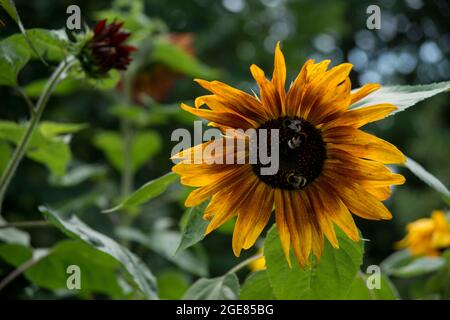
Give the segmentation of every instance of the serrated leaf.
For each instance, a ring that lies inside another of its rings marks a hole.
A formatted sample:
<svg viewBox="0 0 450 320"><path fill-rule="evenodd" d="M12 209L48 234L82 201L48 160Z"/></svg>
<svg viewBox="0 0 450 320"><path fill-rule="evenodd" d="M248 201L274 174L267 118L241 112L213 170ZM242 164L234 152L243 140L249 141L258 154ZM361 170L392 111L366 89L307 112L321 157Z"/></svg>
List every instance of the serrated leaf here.
<svg viewBox="0 0 450 320"><path fill-rule="evenodd" d="M442 195L445 199L450 200L450 192L444 184L434 176L423 168L419 163L408 157L405 165L412 173L429 186Z"/></svg>
<svg viewBox="0 0 450 320"><path fill-rule="evenodd" d="M265 241L264 250L266 261L267 273L275 295L279 299L341 299L345 297L349 291L352 283L357 274L362 263L363 247L362 242L356 243L348 238L340 229L336 228L340 248L335 250L327 240L319 263L313 259L311 266L302 268L298 264L291 251L292 269L289 268L284 255L276 228L273 226L268 233Z"/></svg>
<svg viewBox="0 0 450 320"><path fill-rule="evenodd" d="M203 277L208 274L207 266L204 260L197 257L188 251L184 251L176 256L175 253L180 236L178 232L167 230L155 230L148 234L145 234L136 229L122 227L117 230L118 236L124 239L136 242L157 253L178 266L182 269L198 276Z"/></svg>
<svg viewBox="0 0 450 320"><path fill-rule="evenodd" d="M261 271L252 272L245 281L241 288L240 293L240 300L275 300L275 298L266 270L259 270Z"/></svg>
<svg viewBox="0 0 450 320"><path fill-rule="evenodd" d="M54 290L61 289L67 289L67 280L69 275L67 273L67 267L71 265L75 265L79 267L81 272L81 287L79 292L90 293L103 293L115 298L119 298L124 295L118 282L118 272L120 265L117 260L107 254L95 249L82 241L74 240L67 240L58 243L51 249L49 253L32 267L25 272L26 278L31 282L43 288Z"/></svg>
<svg viewBox="0 0 450 320"><path fill-rule="evenodd" d="M393 86L384 86L349 107L352 108L356 108L383 103L389 103L395 105L398 109L389 115L392 115L402 111L403 111L419 102L429 98L442 92L450 90L450 81L443 82L424 85L415 85Z"/></svg>
<svg viewBox="0 0 450 320"><path fill-rule="evenodd" d="M182 299L187 300L234 300L238 299L239 295L239 283L238 279L234 273L230 273L220 277L209 279L200 279L193 284L187 291Z"/></svg>
<svg viewBox="0 0 450 320"><path fill-rule="evenodd" d="M46 207L42 206L38 208L50 222L71 238L80 239L96 249L105 253L111 256L120 262L127 271L131 278L146 298L153 299L157 299L156 279L146 265L135 255L126 248L120 245L115 241L105 235L90 228L75 216L73 216L69 219L63 219L54 211Z"/></svg>
<svg viewBox="0 0 450 320"><path fill-rule="evenodd" d="M189 208L187 211L187 219L184 227L181 234L181 238L177 249L175 254L177 254L199 242L204 239L207 226L210 222L203 218L204 211L207 205L206 202L195 207Z"/></svg>
<svg viewBox="0 0 450 320"><path fill-rule="evenodd" d="M126 199L116 207L103 211L104 213L108 213L127 208L132 207L138 206L146 202L147 202L163 193L169 186L177 180L178 176L172 172L169 173L151 181L147 183L142 186Z"/></svg>

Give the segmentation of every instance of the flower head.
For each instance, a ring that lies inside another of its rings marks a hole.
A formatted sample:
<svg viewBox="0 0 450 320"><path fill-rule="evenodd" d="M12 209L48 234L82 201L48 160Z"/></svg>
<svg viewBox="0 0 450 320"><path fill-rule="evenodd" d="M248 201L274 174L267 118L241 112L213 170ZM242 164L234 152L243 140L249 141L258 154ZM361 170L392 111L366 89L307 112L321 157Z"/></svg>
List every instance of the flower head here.
<svg viewBox="0 0 450 320"><path fill-rule="evenodd" d="M123 22L113 22L109 24L106 23L106 19L99 21L95 27L93 36L86 42L79 55L80 60L85 71L90 75L94 77L100 77L104 75L112 69L122 70L126 70L131 60L130 53L137 48L123 44L130 37L130 33L122 31Z"/></svg>
<svg viewBox="0 0 450 320"><path fill-rule="evenodd" d="M422 218L408 224L406 228L407 230L407 234L404 239L403 239L397 243L397 248L402 249L406 248L410 250L411 254L415 256L438 256L441 250L450 247L450 233L449 222L447 220L443 211L437 210L432 212L431 218Z"/></svg>
<svg viewBox="0 0 450 320"><path fill-rule="evenodd" d="M384 164L403 163L406 158L395 146L360 129L365 124L381 119L397 109L393 104L380 104L356 108L350 106L379 88L379 84L367 84L352 93L349 75L352 65L348 63L341 64L328 70L329 60L316 63L312 60L306 62L286 93L286 70L284 57L278 43L275 54L275 65L272 79L268 80L263 71L255 65L251 65L250 70L259 87L259 96L253 96L218 81L196 80L199 84L213 94L197 97L194 108L183 104L182 108L193 114L209 120L210 124L224 131L228 129L278 129L279 168L275 174L265 175L261 174L262 163L222 164L204 158L201 164L190 161L195 153L212 145L225 145L228 136L183 151L173 157L181 161L173 167L173 171L180 174L182 184L197 187L186 199L185 206L192 207L210 199L204 217L211 220L205 232L209 233L237 215L232 244L233 250L236 256L253 245L267 224L274 208L276 224L284 252L290 265L290 247L301 265L308 264L311 252L319 259L323 249L325 236L334 248L339 247L335 229L336 224L351 240L358 241L360 235L351 214L372 220L391 219L391 214L382 202L390 196L391 190L390 186L404 183L404 177L389 170ZM230 152L236 158L242 157L240 150L227 149L223 152L217 151L210 157L223 158ZM271 150L271 139L266 149ZM206 104L210 109L200 108Z"/></svg>

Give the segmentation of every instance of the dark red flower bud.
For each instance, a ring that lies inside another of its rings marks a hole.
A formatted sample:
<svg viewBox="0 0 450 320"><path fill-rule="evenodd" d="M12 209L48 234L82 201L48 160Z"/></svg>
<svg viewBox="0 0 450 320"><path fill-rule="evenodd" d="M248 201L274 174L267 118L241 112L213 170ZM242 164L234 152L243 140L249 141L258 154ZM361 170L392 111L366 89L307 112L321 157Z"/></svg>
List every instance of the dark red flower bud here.
<svg viewBox="0 0 450 320"><path fill-rule="evenodd" d="M123 44L131 34L122 30L123 22L117 22L115 21L110 24L106 24L106 19L105 19L98 22L94 29L94 35L86 44L82 50L79 57L85 71L90 75L94 77L100 77L112 69L122 70L126 70L131 60L130 53L136 50L136 48Z"/></svg>

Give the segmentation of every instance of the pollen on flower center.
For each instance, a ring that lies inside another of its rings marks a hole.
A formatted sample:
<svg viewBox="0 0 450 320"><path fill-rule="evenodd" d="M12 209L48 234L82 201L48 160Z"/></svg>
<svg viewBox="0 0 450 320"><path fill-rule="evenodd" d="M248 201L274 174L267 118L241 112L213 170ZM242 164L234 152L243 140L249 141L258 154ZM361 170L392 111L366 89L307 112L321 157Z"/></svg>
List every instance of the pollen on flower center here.
<svg viewBox="0 0 450 320"><path fill-rule="evenodd" d="M253 170L260 180L269 185L275 188L290 190L302 189L305 187L320 175L326 156L325 144L323 140L320 132L315 126L301 118L295 117L279 117L281 118L267 121L256 130L266 129L268 138L267 141L268 144L267 149L270 155L270 140L271 129L279 129L279 169L275 175L261 175L260 168L264 166L259 163L252 165Z"/></svg>

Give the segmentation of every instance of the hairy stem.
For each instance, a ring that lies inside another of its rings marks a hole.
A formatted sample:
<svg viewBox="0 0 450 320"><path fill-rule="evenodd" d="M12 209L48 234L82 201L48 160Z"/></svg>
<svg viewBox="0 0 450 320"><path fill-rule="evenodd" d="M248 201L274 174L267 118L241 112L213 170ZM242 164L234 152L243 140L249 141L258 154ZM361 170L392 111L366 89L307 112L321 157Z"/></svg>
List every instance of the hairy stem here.
<svg viewBox="0 0 450 320"><path fill-rule="evenodd" d="M5 193L22 159L26 152L28 145L39 122L49 99L55 87L62 78L67 70L72 66L75 61L72 57L68 59L60 63L60 64L51 76L38 100L36 106L31 111L31 117L25 132L17 146L11 158L0 179L0 215Z"/></svg>

